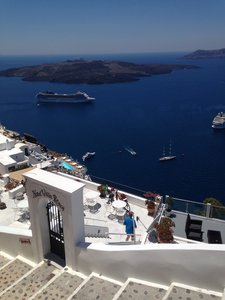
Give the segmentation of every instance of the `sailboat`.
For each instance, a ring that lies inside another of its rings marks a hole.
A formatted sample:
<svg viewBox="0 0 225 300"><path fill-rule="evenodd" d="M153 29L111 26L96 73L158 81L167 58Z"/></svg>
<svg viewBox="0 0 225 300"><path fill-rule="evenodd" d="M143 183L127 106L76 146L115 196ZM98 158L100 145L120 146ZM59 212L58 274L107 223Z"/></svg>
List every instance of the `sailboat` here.
<svg viewBox="0 0 225 300"><path fill-rule="evenodd" d="M162 157L159 158L159 161L164 161L173 160L177 157L174 155L172 155L172 150L171 141L170 144L169 149L169 153L167 156L165 152L165 146L163 149L163 153Z"/></svg>

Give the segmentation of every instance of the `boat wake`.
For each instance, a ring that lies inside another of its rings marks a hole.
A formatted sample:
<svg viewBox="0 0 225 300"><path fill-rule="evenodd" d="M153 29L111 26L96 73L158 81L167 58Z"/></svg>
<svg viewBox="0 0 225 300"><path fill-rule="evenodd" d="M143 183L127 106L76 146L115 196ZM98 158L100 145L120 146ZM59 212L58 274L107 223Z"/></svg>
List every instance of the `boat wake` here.
<svg viewBox="0 0 225 300"><path fill-rule="evenodd" d="M136 155L137 154L131 147L127 146L123 148L128 152L133 155Z"/></svg>
<svg viewBox="0 0 225 300"><path fill-rule="evenodd" d="M89 158L90 158L95 155L95 152L88 152L82 156L82 160L84 161Z"/></svg>

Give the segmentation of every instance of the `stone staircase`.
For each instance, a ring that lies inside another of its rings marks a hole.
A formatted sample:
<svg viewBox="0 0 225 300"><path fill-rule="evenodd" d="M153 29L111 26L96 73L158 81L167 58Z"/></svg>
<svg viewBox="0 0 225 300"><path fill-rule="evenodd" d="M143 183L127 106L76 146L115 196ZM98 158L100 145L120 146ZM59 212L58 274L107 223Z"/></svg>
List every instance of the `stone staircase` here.
<svg viewBox="0 0 225 300"><path fill-rule="evenodd" d="M117 281L92 273L88 276L79 273L60 266L48 260L36 265L19 256L15 258L8 256L4 253L0 251L0 300L24 300L28 299L33 300L56 300L61 299L74 300L72 299L89 300L95 299L104 300L117 300L115 299L126 300L130 299L147 300L197 300L213 300L225 299L222 293L192 287L177 283L173 283L169 286L164 286L132 278L129 278L125 283Z"/></svg>

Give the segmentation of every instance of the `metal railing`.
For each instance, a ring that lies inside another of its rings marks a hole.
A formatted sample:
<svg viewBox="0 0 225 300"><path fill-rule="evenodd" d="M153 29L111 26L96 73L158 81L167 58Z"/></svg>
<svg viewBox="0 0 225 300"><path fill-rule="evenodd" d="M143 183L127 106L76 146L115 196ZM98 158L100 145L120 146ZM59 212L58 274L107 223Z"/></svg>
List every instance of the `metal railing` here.
<svg viewBox="0 0 225 300"><path fill-rule="evenodd" d="M129 236L133 236L133 237L131 240L127 241L125 240L125 236L126 238L128 234L124 233L118 233L112 232L108 232L108 239L110 239L110 236L120 236L120 241L116 242L117 241L111 242L110 243L107 239L107 243L112 244L120 243L121 244L121 239L123 239L122 242L125 244L139 244L141 243L140 238L142 236L141 234L137 234L135 233ZM139 239L136 238L140 237L139 238Z"/></svg>
<svg viewBox="0 0 225 300"><path fill-rule="evenodd" d="M172 198L171 202L170 207L173 210L191 214L194 214L203 217L220 219L221 220L225 220L225 206L218 206L212 205L209 203L202 203L194 201L186 200L178 198ZM165 202L167 201L166 200L168 196L165 197Z"/></svg>

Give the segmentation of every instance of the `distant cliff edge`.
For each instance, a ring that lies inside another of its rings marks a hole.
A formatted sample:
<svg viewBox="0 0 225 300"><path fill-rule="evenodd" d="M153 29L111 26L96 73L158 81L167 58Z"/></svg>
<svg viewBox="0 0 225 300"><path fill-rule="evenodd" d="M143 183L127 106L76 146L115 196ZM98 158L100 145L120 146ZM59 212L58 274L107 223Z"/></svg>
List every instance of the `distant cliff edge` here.
<svg viewBox="0 0 225 300"><path fill-rule="evenodd" d="M191 59L196 59L213 58L225 58L225 48L221 48L223 49L211 50L200 50L200 49L192 53L185 55L184 58Z"/></svg>
<svg viewBox="0 0 225 300"><path fill-rule="evenodd" d="M15 77L20 77L24 80L29 81L43 81L63 83L78 83L95 84L114 83L135 81L141 78L139 77L170 73L174 70L190 69L198 67L192 65L170 64L139 64L117 61L100 61L68 60L64 62L53 64L43 64L35 66L22 67L18 68L4 70L0 71L0 76Z"/></svg>

